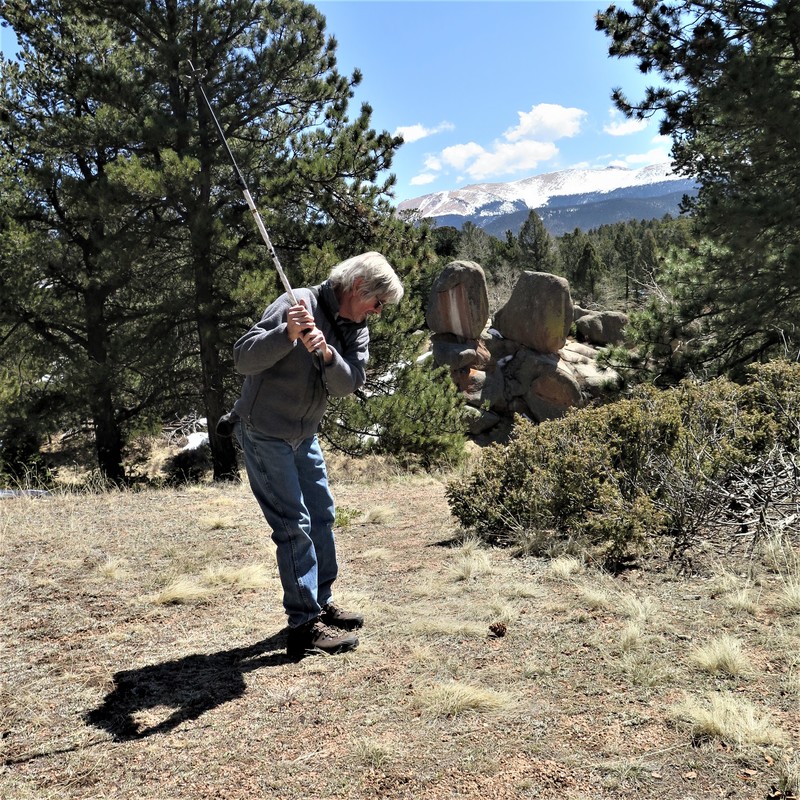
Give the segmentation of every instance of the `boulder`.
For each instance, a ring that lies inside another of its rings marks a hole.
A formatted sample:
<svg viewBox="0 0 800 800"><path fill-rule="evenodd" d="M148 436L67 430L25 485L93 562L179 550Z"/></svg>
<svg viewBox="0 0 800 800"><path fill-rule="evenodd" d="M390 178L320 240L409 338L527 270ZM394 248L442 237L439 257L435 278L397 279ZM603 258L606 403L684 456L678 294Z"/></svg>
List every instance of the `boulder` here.
<svg viewBox="0 0 800 800"><path fill-rule="evenodd" d="M463 392L466 402L470 405L477 407L488 405L492 409L496 411L504 411L507 407L504 390L504 377L502 371L498 370L488 372L475 369L461 370L454 378L459 389Z"/></svg>
<svg viewBox="0 0 800 800"><path fill-rule="evenodd" d="M587 395L594 398L601 398L618 391L622 385L622 378L614 369L598 367L595 361L590 363L576 363L571 365L582 391Z"/></svg>
<svg viewBox="0 0 800 800"><path fill-rule="evenodd" d="M448 333L440 333L431 335L432 353L435 363L440 366L444 365L454 369L460 369L464 367L474 367L480 369L486 368L493 360L490 353L482 339L468 339Z"/></svg>
<svg viewBox="0 0 800 800"><path fill-rule="evenodd" d="M589 309L585 309L578 305L573 305L573 321L577 321L577 319L590 313L593 313Z"/></svg>
<svg viewBox="0 0 800 800"><path fill-rule="evenodd" d="M544 373L532 382L530 388L525 394L525 402L530 405L529 401L532 395L553 405L561 408L561 415L569 408L582 405L583 399L580 386L577 378L569 365L559 359L555 369Z"/></svg>
<svg viewBox="0 0 800 800"><path fill-rule="evenodd" d="M569 340L559 352L563 359L572 363L585 363L596 360L597 352L592 346L572 340Z"/></svg>
<svg viewBox="0 0 800 800"><path fill-rule="evenodd" d="M435 334L431 335L432 352L435 363L439 366L443 365L455 369L472 366L477 360L477 349L473 346L476 340L466 341L454 334Z"/></svg>
<svg viewBox="0 0 800 800"><path fill-rule="evenodd" d="M568 282L564 278L547 273L525 271L521 274L508 301L494 316L494 326L504 338L513 340L540 353L555 353L563 347L573 321L573 309Z"/></svg>
<svg viewBox="0 0 800 800"><path fill-rule="evenodd" d="M513 355L520 349L520 344L512 340L493 336L491 336L483 340L487 349L491 356L492 360L496 362Z"/></svg>
<svg viewBox="0 0 800 800"><path fill-rule="evenodd" d="M479 264L468 261L454 261L447 265L433 284L426 311L426 321L430 330L435 333L451 333L466 339L479 339L488 318L488 296L485 275Z"/></svg>
<svg viewBox="0 0 800 800"><path fill-rule="evenodd" d="M579 335L594 344L600 345L619 344L624 343L624 329L628 322L628 316L621 312L600 311L587 313L575 321L576 330Z"/></svg>
<svg viewBox="0 0 800 800"><path fill-rule="evenodd" d="M494 427L501 421L501 417L497 414L487 409L479 409L468 405L464 407L464 416L468 433L474 436L480 435Z"/></svg>
<svg viewBox="0 0 800 800"><path fill-rule="evenodd" d="M521 396L525 394L533 381L542 375L556 370L559 359L557 354L553 353L544 354L533 351L526 347L520 347L512 359L502 367L505 376L506 390L509 397Z"/></svg>

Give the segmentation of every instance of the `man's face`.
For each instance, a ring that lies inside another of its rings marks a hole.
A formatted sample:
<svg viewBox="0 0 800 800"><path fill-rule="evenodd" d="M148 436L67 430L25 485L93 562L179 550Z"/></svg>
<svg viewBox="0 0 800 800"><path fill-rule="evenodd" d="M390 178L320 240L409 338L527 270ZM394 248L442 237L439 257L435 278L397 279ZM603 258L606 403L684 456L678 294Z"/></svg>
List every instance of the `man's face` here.
<svg viewBox="0 0 800 800"><path fill-rule="evenodd" d="M361 279L357 279L352 290L345 293L340 303L339 313L343 317L357 323L361 323L371 315L379 315L383 307L383 303L380 299L373 296L369 297L365 297L361 291Z"/></svg>

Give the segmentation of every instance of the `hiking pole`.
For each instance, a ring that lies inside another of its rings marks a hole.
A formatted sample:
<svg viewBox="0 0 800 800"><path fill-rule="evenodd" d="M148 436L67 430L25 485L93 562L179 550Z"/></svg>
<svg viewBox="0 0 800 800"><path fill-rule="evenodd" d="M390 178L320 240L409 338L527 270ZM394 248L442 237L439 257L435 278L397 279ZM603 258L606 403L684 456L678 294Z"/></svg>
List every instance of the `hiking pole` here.
<svg viewBox="0 0 800 800"><path fill-rule="evenodd" d="M266 228L255 204L242 174L227 141L220 123L217 118L207 96L201 80L201 73L193 66L192 61L188 59L188 65L196 84L216 127L218 134L233 167L237 180L263 240L270 254L281 281L293 305L297 305L297 300L281 265Z"/></svg>
<svg viewBox="0 0 800 800"><path fill-rule="evenodd" d="M221 141L228 155L238 182L264 242L270 254L281 281L293 306L299 305L296 297L281 265L266 228L251 195L245 180L230 148L220 123L209 101L202 83L200 71L196 70L191 60L187 60L189 68L207 108L214 122ZM326 393L328 389L325 373L324 353L317 347L312 353L317 359ZM312 328L302 329L301 334L307 334Z"/></svg>

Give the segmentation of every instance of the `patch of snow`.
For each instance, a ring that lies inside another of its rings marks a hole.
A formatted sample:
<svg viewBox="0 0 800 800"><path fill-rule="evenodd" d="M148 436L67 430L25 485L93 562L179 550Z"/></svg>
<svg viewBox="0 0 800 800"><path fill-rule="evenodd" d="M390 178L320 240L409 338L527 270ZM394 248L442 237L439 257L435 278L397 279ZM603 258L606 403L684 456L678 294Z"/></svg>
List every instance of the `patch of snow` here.
<svg viewBox="0 0 800 800"><path fill-rule="evenodd" d="M417 209L422 217L453 215L470 216L487 204L494 203L513 211L515 202L521 201L530 209L542 208L547 205L552 197L596 193L602 194L624 188L686 179L674 173L668 161L636 169L618 167L601 169L571 169L529 177L508 183L495 183L475 184L460 189L440 192L404 201L399 204L398 210ZM505 213L493 209L492 214Z"/></svg>
<svg viewBox="0 0 800 800"><path fill-rule="evenodd" d="M182 451L193 450L198 449L209 442L209 437L208 433L198 432L187 435L187 442L182 449Z"/></svg>

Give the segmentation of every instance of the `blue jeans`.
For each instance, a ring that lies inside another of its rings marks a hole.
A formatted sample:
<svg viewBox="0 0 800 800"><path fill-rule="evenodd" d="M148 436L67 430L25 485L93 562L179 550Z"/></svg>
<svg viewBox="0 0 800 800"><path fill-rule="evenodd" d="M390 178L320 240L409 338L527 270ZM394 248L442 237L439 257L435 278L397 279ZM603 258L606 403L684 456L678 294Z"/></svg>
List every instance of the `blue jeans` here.
<svg viewBox="0 0 800 800"><path fill-rule="evenodd" d="M335 515L334 501L328 485L326 465L316 436L296 442L265 436L242 421L237 425L236 433L243 450L246 469L252 491L272 531L272 539L277 549L277 562L284 593L283 602L290 627L296 627L318 617L323 606L331 600L331 587L338 574L338 568L333 530Z"/></svg>

